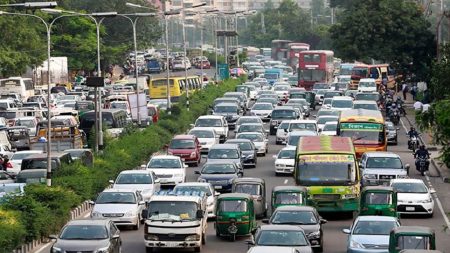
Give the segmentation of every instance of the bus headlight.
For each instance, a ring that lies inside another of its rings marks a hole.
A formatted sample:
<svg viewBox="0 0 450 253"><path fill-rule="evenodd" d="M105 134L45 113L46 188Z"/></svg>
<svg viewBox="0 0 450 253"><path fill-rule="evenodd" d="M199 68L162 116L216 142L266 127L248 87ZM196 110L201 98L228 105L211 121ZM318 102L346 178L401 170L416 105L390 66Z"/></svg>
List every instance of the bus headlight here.
<svg viewBox="0 0 450 253"><path fill-rule="evenodd" d="M353 199L357 197L357 195L355 194L346 194L341 197L344 199Z"/></svg>

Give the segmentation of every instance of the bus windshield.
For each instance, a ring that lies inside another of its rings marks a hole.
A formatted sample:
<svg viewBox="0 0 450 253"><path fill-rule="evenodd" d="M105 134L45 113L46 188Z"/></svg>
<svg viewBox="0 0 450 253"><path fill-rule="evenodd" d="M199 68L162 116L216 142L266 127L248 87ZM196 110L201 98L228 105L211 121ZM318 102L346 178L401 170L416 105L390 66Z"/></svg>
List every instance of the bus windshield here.
<svg viewBox="0 0 450 253"><path fill-rule="evenodd" d="M357 76L361 78L368 77L368 68L366 67L354 67L352 70L352 75Z"/></svg>
<svg viewBox="0 0 450 253"><path fill-rule="evenodd" d="M317 82L326 80L326 75L325 70L315 69L302 69L300 73L300 80L309 81L317 81Z"/></svg>
<svg viewBox="0 0 450 253"><path fill-rule="evenodd" d="M356 183L356 176L355 161L353 155L315 155L301 155L298 160L297 167L299 173L297 173L297 179L300 183L300 185L306 186L322 184L325 185L339 185L346 184L351 185Z"/></svg>
<svg viewBox="0 0 450 253"><path fill-rule="evenodd" d="M385 134L384 127L382 123L341 123L340 128L340 136L345 137L351 137L354 144L384 144L385 140Z"/></svg>

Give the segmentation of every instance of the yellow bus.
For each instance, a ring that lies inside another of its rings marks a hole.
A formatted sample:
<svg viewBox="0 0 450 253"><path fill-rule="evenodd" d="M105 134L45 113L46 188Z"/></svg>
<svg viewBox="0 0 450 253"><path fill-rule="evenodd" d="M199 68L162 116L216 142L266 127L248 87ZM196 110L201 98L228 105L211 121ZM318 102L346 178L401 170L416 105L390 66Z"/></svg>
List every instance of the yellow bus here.
<svg viewBox="0 0 450 253"><path fill-rule="evenodd" d="M337 131L339 136L344 137L350 137L352 140L355 147L357 158L359 159L363 153L371 151L387 151L387 144L384 119L380 111L361 109L353 109L341 112Z"/></svg>
<svg viewBox="0 0 450 253"><path fill-rule="evenodd" d="M157 78L150 80L149 86L149 94L151 99L160 99L167 98L167 78ZM179 100L180 96L186 92L186 82L185 77L176 77L169 77L170 93L171 101L176 102ZM187 86L189 93L202 88L202 82L200 77L196 76L187 76Z"/></svg>

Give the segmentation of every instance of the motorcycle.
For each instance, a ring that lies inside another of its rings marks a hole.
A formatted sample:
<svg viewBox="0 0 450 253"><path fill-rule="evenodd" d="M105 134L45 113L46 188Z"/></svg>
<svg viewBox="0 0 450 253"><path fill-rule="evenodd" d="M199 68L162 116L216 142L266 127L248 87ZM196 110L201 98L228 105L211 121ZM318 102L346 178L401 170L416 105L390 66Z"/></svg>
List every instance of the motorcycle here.
<svg viewBox="0 0 450 253"><path fill-rule="evenodd" d="M427 158L422 157L418 157L420 158L417 158L418 162L418 165L416 169L420 172L422 176L424 176L426 171L428 171L427 164Z"/></svg>
<svg viewBox="0 0 450 253"><path fill-rule="evenodd" d="M400 115L400 116L404 117L406 116L406 112L405 109L402 104L398 104L398 108Z"/></svg>
<svg viewBox="0 0 450 253"><path fill-rule="evenodd" d="M400 117L398 109L392 109L392 111L390 115L390 121L393 122L394 125L398 125L400 120Z"/></svg>
<svg viewBox="0 0 450 253"><path fill-rule="evenodd" d="M418 137L414 136L412 136L409 141L409 145L408 149L412 150L413 154L417 150L419 146L419 142Z"/></svg>

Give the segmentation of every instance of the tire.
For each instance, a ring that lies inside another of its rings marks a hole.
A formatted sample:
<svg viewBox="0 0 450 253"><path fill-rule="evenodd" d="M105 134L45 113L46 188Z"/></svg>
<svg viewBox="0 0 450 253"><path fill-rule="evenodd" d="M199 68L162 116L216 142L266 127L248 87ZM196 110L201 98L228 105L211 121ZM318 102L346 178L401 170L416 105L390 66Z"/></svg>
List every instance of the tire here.
<svg viewBox="0 0 450 253"><path fill-rule="evenodd" d="M236 240L236 234L230 234L230 241L233 242Z"/></svg>
<svg viewBox="0 0 450 253"><path fill-rule="evenodd" d="M146 247L146 253L153 253L154 251L152 247Z"/></svg>
<svg viewBox="0 0 450 253"><path fill-rule="evenodd" d="M202 235L202 245L206 245L206 236L204 232Z"/></svg>
<svg viewBox="0 0 450 253"><path fill-rule="evenodd" d="M133 230L139 230L141 222L141 218L139 216L137 222L133 227Z"/></svg>
<svg viewBox="0 0 450 253"><path fill-rule="evenodd" d="M216 233L216 237L220 237L220 234L218 229L216 227L215 231Z"/></svg>
<svg viewBox="0 0 450 253"><path fill-rule="evenodd" d="M269 135L270 134L271 135L275 135L276 133L276 131L271 128L270 131Z"/></svg>
<svg viewBox="0 0 450 253"><path fill-rule="evenodd" d="M432 213L427 215L428 218L433 218L434 214L434 212Z"/></svg>
<svg viewBox="0 0 450 253"><path fill-rule="evenodd" d="M281 145L281 142L279 141L275 141L276 146L277 145Z"/></svg>
<svg viewBox="0 0 450 253"><path fill-rule="evenodd" d="M203 241L201 242L199 247L195 247L194 250L194 252L198 252L196 253L201 252L203 243Z"/></svg>

